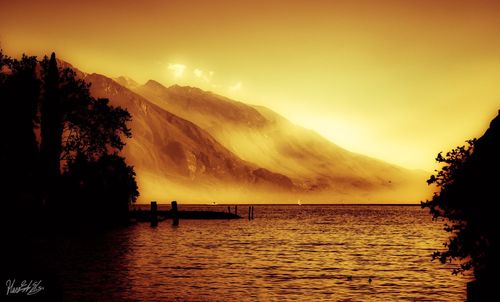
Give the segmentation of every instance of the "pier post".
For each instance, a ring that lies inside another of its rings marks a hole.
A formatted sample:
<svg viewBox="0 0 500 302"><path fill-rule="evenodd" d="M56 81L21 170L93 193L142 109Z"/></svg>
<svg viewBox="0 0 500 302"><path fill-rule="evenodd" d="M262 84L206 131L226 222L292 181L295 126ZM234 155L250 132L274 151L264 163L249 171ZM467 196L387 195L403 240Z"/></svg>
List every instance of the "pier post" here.
<svg viewBox="0 0 500 302"><path fill-rule="evenodd" d="M252 206L251 209L251 218L253 221L254 217L254 206Z"/></svg>
<svg viewBox="0 0 500 302"><path fill-rule="evenodd" d="M172 201L171 204L171 209L173 221L172 224L174 226L178 226L179 224L179 218L177 205L177 201Z"/></svg>
<svg viewBox="0 0 500 302"><path fill-rule="evenodd" d="M156 227L158 224L157 207L157 202L155 201L151 201L150 210L150 217L151 227Z"/></svg>
<svg viewBox="0 0 500 302"><path fill-rule="evenodd" d="M252 219L251 218L251 206L249 206L248 211L248 220Z"/></svg>

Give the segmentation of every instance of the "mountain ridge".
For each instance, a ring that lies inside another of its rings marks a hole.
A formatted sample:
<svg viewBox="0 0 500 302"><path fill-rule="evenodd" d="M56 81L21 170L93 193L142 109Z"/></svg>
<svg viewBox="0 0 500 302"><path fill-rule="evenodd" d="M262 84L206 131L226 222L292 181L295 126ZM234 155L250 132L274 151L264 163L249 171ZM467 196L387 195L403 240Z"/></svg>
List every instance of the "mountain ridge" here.
<svg viewBox="0 0 500 302"><path fill-rule="evenodd" d="M152 79L141 85L129 77L119 77L115 79L94 73L90 74L82 72L75 68L77 75L89 83L92 95L109 98L112 105L126 107L134 117L131 125L133 137L127 144L123 152L128 162L135 166L142 197L140 203L164 198L182 200L189 202L295 202L298 198L306 202L333 202L416 201L415 189L407 190L408 184L414 184L415 173L385 162L345 150L311 130L295 125L282 116L263 106L253 106L194 87L174 85L167 87Z"/></svg>
<svg viewBox="0 0 500 302"><path fill-rule="evenodd" d="M240 157L267 168L273 167L277 172L300 178L306 177L312 173L317 174L319 166L324 176L314 179L306 179L306 182L321 182L324 178L336 179L336 182L342 181L342 177L336 177L333 168L338 172L340 167L343 174L349 174L353 169L365 173L364 168L355 162L347 163L346 159L355 158L364 165L378 166L377 171L397 170L401 172L407 169L346 150L324 138L314 131L294 125L282 116L263 106L254 106L235 101L219 95L203 91L197 88L174 85L168 88L156 82L153 89L147 83L134 89L138 93L165 109L191 121L206 130L221 143ZM259 151L266 153L266 157L261 158L252 157L253 148L261 142ZM284 158L293 163L290 168L278 167L277 162L282 162ZM366 177L354 180L346 178L346 182L361 185L364 181L367 186ZM304 157L317 158L316 162L311 160L301 165ZM224 104L223 109L212 104ZM234 118L233 112L238 112L238 118ZM387 178L387 186L393 182ZM326 163L330 164L331 168L326 168ZM316 145L316 150L311 149ZM244 146L238 150L238 146Z"/></svg>

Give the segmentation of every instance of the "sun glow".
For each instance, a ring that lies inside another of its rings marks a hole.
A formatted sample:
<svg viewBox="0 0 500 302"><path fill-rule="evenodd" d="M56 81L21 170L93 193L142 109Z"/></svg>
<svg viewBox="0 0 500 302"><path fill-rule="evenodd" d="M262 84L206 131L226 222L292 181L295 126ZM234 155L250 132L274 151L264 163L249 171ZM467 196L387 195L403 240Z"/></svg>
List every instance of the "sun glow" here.
<svg viewBox="0 0 500 302"><path fill-rule="evenodd" d="M176 63L177 64L171 64L169 63L167 67L168 71L170 71L174 78L174 79L178 79L182 77L185 71L186 67L185 65Z"/></svg>
<svg viewBox="0 0 500 302"><path fill-rule="evenodd" d="M41 55L56 51L59 56L84 70L104 74L112 77L127 76L141 83L153 78L168 86L176 83L198 87L254 104L267 106L291 119L317 131L347 148L412 168L434 169L434 157L440 151L447 150L482 132L496 112L500 103L498 84L500 73L499 53L500 17L499 3L494 1L405 1L404 5L394 0L370 1L272 1L252 1L228 6L225 1L162 1L146 0L139 6L133 2L121 2L118 9L115 1L96 1L65 2L50 0L36 5L38 9L26 9L26 1L7 1L1 5L3 13L0 19L0 43L5 52L12 55L29 54ZM134 15L124 15L123 11L134 11ZM20 27L19 20L26 20ZM58 18L46 18L52 14Z"/></svg>
<svg viewBox="0 0 500 302"><path fill-rule="evenodd" d="M242 86L242 83L240 82L238 82L233 85L229 86L229 90L232 92L235 92L241 90Z"/></svg>

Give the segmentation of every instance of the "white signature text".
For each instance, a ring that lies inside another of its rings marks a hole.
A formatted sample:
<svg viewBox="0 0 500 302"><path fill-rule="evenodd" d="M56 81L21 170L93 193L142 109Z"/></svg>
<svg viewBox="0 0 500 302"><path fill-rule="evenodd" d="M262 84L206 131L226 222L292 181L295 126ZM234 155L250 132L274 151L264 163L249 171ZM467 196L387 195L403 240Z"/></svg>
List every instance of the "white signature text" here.
<svg viewBox="0 0 500 302"><path fill-rule="evenodd" d="M16 279L10 280L9 278L6 282L7 290L6 295L22 293L23 294L32 295L36 294L44 289L44 288L45 287L41 286L42 280L29 280L31 281L24 280L16 285Z"/></svg>

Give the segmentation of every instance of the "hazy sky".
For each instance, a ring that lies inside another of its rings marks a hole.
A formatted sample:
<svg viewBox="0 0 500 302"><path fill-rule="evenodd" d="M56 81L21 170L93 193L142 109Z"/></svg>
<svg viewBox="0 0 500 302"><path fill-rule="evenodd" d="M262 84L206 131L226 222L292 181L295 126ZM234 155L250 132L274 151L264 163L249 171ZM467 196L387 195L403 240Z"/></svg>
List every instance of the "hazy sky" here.
<svg viewBox="0 0 500 302"><path fill-rule="evenodd" d="M0 43L5 53L16 56L23 52L38 55L55 51L61 57L84 71L102 73L113 77L121 75L128 76L142 83L151 78L168 85L175 83L197 86L250 103L264 105L282 114L296 123L315 130L343 147L411 168L433 169L435 155L482 133L500 108L500 1L252 1L179 1L157 0L125 1L42 1L2 0L0 14Z"/></svg>

